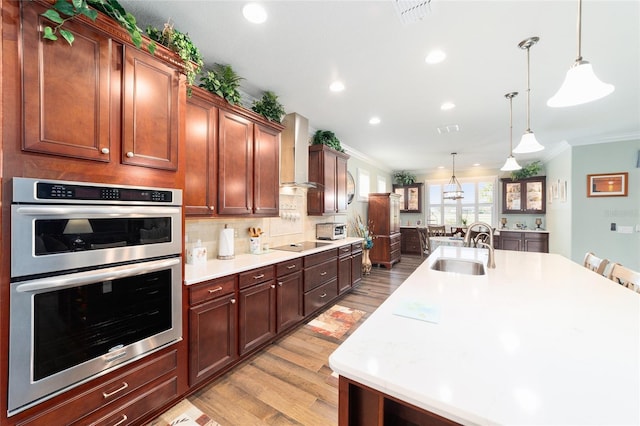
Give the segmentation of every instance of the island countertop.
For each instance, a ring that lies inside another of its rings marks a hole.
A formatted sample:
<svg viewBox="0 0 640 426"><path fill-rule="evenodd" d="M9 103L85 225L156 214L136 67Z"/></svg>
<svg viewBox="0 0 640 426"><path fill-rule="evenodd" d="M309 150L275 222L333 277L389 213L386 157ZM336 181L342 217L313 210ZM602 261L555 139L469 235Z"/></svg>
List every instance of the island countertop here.
<svg viewBox="0 0 640 426"><path fill-rule="evenodd" d="M439 247L329 358L331 368L340 375L416 406L463 424L534 424L539 425L640 424L640 295L609 280L559 255L495 250L496 268L478 276L432 270L431 266L438 257L475 259L486 262L486 250L454 247ZM398 315L412 304L421 306L431 322Z"/></svg>

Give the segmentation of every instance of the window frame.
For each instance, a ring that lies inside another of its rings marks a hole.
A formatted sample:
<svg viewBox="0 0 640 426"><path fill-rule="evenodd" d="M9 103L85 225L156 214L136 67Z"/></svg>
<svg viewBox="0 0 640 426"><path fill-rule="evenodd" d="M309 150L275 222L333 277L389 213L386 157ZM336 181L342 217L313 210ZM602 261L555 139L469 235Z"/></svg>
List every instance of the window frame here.
<svg viewBox="0 0 640 426"><path fill-rule="evenodd" d="M462 214L465 206L473 206L474 218L467 218L467 225L476 221L481 207L489 207L491 212L491 227L497 227L498 215L499 180L497 176L485 176L481 177L475 177L457 178L461 185L473 184L475 189L475 199L473 203L465 203L464 199L454 200L453 202L445 203L442 194L444 188L448 183L450 179L437 179L425 181L425 212L427 224L438 225L453 226L445 223L445 208L456 207L456 220L457 224L461 224ZM493 186L493 194L492 203L479 203L479 183L491 183ZM440 185L440 203L436 204L431 204L431 187L434 185ZM429 219L433 207L439 207L440 219L440 223L431 223Z"/></svg>

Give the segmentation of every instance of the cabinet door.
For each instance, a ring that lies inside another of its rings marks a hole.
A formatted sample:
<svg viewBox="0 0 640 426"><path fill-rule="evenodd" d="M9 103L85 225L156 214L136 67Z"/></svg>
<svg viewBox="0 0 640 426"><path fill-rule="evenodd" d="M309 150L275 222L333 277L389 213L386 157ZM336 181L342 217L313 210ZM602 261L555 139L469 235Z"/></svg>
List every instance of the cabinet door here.
<svg viewBox="0 0 640 426"><path fill-rule="evenodd" d="M523 209L521 191L522 185L518 182L513 182L509 183L505 182L503 186L503 194L504 198L503 207L503 213L510 213L519 212Z"/></svg>
<svg viewBox="0 0 640 426"><path fill-rule="evenodd" d="M303 305L303 279L302 270L277 279L277 331L278 333L285 329L298 323L304 318Z"/></svg>
<svg viewBox="0 0 640 426"><path fill-rule="evenodd" d="M240 290L239 303L239 338L240 356L268 341L275 336L276 332L275 296L275 282L273 279L257 285Z"/></svg>
<svg viewBox="0 0 640 426"><path fill-rule="evenodd" d="M253 124L249 120L227 111L220 110L219 115L218 162L219 167L218 180L218 213L225 215L246 215L252 213L253 164Z"/></svg>
<svg viewBox="0 0 640 426"><path fill-rule="evenodd" d="M522 251L522 233L505 232L501 232L500 237L500 245L502 250L507 250Z"/></svg>
<svg viewBox="0 0 640 426"><path fill-rule="evenodd" d="M353 253L352 257L351 266L351 278L352 282L351 283L352 287L358 283L362 280L362 259L363 255L362 251L358 251Z"/></svg>
<svg viewBox="0 0 640 426"><path fill-rule="evenodd" d="M237 306L234 293L193 307L189 309L189 381L190 385L200 382L234 361L238 358L236 321L237 317Z"/></svg>
<svg viewBox="0 0 640 426"><path fill-rule="evenodd" d="M337 213L346 213L348 205L347 190L347 166L348 160L341 157L336 157L336 192L335 196L336 198L335 205Z"/></svg>
<svg viewBox="0 0 640 426"><path fill-rule="evenodd" d="M524 233L524 243L523 250L529 252L533 252L548 253L548 233L533 234L535 233Z"/></svg>
<svg viewBox="0 0 640 426"><path fill-rule="evenodd" d="M329 152L325 152L324 157L323 171L324 177L324 213L334 213L337 209L337 184L336 180L337 176L337 165L336 156ZM346 184L345 186L345 198L346 196Z"/></svg>
<svg viewBox="0 0 640 426"><path fill-rule="evenodd" d="M391 234L400 232L400 210L399 197L395 194L390 194L390 232Z"/></svg>
<svg viewBox="0 0 640 426"><path fill-rule="evenodd" d="M514 181L507 179L502 179L503 201L502 212L506 214L512 213L538 214L545 213L546 209L546 176L538 176L518 181Z"/></svg>
<svg viewBox="0 0 640 426"><path fill-rule="evenodd" d="M352 284L352 260L350 255L338 259L338 294L342 294L350 289Z"/></svg>
<svg viewBox="0 0 640 426"><path fill-rule="evenodd" d="M124 46L123 85L123 144L122 163L176 171L178 162L179 115L178 108L179 103L180 75L177 70L154 58L144 51Z"/></svg>
<svg viewBox="0 0 640 426"><path fill-rule="evenodd" d="M218 121L218 110L213 104L197 97L195 92L187 101L185 120L186 150L185 190L184 194L185 214L190 215L210 215L216 212L217 179L216 148Z"/></svg>
<svg viewBox="0 0 640 426"><path fill-rule="evenodd" d="M543 189L544 186L542 181L533 181L529 182L525 182L523 185L525 201L525 210L529 213L540 213L545 211L544 205L545 203L545 195Z"/></svg>
<svg viewBox="0 0 640 426"><path fill-rule="evenodd" d="M279 132L260 125L255 125L254 156L254 176L253 199L253 211L255 215L277 216L279 211L279 166L280 136Z"/></svg>
<svg viewBox="0 0 640 426"><path fill-rule="evenodd" d="M44 40L39 29L52 23L40 15L47 9L33 2L20 2L23 9L23 112L24 128L23 150L106 162L110 161L110 141L111 99L110 90L112 71L116 69L115 61L111 58L112 40L74 21L67 22L64 27L76 37L72 48L61 39L55 42Z"/></svg>

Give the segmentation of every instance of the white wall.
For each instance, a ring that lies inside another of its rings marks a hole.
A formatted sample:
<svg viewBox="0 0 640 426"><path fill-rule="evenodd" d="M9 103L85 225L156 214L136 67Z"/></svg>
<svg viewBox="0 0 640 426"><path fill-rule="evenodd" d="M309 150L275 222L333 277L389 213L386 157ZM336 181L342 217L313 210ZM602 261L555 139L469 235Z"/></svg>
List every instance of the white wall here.
<svg viewBox="0 0 640 426"><path fill-rule="evenodd" d="M556 198L547 201L546 208L546 227L550 234L549 249L550 253L557 253L571 259L572 245L572 206L573 200L571 188L576 185L572 180L572 148L567 144L557 155L545 164L547 178L546 187L547 191L551 191L554 182L560 181L562 183L566 181L567 187L566 201Z"/></svg>

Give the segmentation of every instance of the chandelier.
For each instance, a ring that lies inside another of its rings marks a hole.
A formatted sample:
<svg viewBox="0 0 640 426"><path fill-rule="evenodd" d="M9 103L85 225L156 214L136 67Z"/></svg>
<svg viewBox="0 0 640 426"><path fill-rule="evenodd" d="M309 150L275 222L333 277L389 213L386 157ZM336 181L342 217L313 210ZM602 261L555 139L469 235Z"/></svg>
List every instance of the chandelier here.
<svg viewBox="0 0 640 426"><path fill-rule="evenodd" d="M458 181L455 176L455 156L457 153L453 152L452 154L451 152L453 165L452 170L452 176L449 182L445 187L445 189L443 192L443 199L457 200L464 198L464 192L461 187L460 183Z"/></svg>

